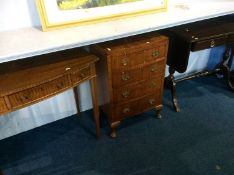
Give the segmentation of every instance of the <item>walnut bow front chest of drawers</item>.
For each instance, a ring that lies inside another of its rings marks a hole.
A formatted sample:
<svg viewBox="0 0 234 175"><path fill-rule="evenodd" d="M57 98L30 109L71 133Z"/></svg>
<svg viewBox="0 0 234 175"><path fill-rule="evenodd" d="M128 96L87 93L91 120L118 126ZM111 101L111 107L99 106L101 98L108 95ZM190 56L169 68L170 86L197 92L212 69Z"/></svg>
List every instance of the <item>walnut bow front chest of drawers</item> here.
<svg viewBox="0 0 234 175"><path fill-rule="evenodd" d="M160 117L160 112L162 108L162 97L166 60L168 45L168 38L164 36L153 33L146 34L93 45L90 47L91 52L99 56L100 60L97 67L99 92L99 98L101 101L103 110L108 116L112 131L111 132L111 137L116 137L116 129L120 123L120 121L128 117L141 113L150 109L155 108L158 117Z"/></svg>

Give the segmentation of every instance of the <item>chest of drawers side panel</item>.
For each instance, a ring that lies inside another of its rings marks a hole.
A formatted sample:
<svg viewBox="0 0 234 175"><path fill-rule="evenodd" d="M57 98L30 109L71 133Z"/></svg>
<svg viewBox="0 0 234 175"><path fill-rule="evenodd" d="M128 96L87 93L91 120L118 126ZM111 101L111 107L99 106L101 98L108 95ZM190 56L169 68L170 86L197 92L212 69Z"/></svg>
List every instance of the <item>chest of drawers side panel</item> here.
<svg viewBox="0 0 234 175"><path fill-rule="evenodd" d="M111 111L112 105L112 101L113 97L112 93L112 71L110 66L111 64L111 55L107 55L103 50L102 48L101 48L97 45L92 45L90 48L90 52L94 54L99 57L99 61L96 63L97 79L97 83L98 97L99 103L102 109L108 116L112 116L112 109Z"/></svg>

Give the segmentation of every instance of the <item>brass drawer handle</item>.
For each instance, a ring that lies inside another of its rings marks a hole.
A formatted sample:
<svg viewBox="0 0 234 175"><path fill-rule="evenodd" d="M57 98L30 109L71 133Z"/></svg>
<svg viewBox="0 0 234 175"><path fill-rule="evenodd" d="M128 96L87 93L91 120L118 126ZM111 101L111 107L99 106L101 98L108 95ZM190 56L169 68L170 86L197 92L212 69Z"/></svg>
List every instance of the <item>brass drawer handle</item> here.
<svg viewBox="0 0 234 175"><path fill-rule="evenodd" d="M127 59L126 57L122 59L122 65L125 66L127 65L129 61L128 58Z"/></svg>
<svg viewBox="0 0 234 175"><path fill-rule="evenodd" d="M122 112L125 114L131 111L130 110L127 106L126 108L124 108Z"/></svg>
<svg viewBox="0 0 234 175"><path fill-rule="evenodd" d="M129 91L124 91L123 93L122 91L122 96L125 98L129 96L130 92L129 94Z"/></svg>
<svg viewBox="0 0 234 175"><path fill-rule="evenodd" d="M215 46L215 41L213 39L210 44L210 46L211 48Z"/></svg>
<svg viewBox="0 0 234 175"><path fill-rule="evenodd" d="M155 103L155 99L150 99L148 100L149 104L153 105Z"/></svg>
<svg viewBox="0 0 234 175"><path fill-rule="evenodd" d="M129 80L130 78L129 74L122 74L122 80L125 81Z"/></svg>
<svg viewBox="0 0 234 175"><path fill-rule="evenodd" d="M157 69L156 65L153 65L150 69L151 72L156 72L157 70Z"/></svg>
<svg viewBox="0 0 234 175"><path fill-rule="evenodd" d="M156 85L156 82L152 81L150 84L150 87L156 87L157 83Z"/></svg>
<svg viewBox="0 0 234 175"><path fill-rule="evenodd" d="M159 55L161 53L157 50L154 50L152 53L152 57L156 57L156 59Z"/></svg>

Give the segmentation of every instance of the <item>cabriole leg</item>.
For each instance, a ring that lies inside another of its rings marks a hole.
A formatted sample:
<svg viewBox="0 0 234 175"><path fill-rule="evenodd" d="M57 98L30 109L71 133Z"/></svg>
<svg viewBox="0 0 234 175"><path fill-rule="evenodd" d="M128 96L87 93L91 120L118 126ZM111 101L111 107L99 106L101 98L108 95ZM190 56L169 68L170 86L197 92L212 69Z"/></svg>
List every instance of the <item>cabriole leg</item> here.
<svg viewBox="0 0 234 175"><path fill-rule="evenodd" d="M117 136L116 130L119 125L120 125L120 121L116 121L118 122L111 123L111 132L110 136L113 138L116 138Z"/></svg>
<svg viewBox="0 0 234 175"><path fill-rule="evenodd" d="M161 119L162 118L161 114L162 108L163 110L163 105L160 105L155 107L156 111L156 118Z"/></svg>

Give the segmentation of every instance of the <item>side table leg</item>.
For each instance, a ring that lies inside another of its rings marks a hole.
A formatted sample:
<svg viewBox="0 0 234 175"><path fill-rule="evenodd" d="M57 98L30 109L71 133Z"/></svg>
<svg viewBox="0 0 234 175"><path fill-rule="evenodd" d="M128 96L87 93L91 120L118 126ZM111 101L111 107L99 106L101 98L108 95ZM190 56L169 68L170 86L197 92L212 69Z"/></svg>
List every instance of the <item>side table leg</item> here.
<svg viewBox="0 0 234 175"><path fill-rule="evenodd" d="M156 116L159 120L160 119L162 118L161 114L162 108L163 110L163 105L160 105L155 107L156 111Z"/></svg>
<svg viewBox="0 0 234 175"><path fill-rule="evenodd" d="M233 58L233 54L232 50L230 55L230 48L226 48L226 49L222 62L220 67L224 75L224 78L228 86L229 88L230 86L230 89L234 91L234 85L232 85L231 78L230 68L229 66L231 65ZM228 64L226 63L228 59L229 58Z"/></svg>
<svg viewBox="0 0 234 175"><path fill-rule="evenodd" d="M79 100L78 87L78 86L74 87L73 86L73 91L76 104L77 112L77 114L81 114L80 113L80 109ZM78 116L79 116L80 115L78 115Z"/></svg>
<svg viewBox="0 0 234 175"><path fill-rule="evenodd" d="M169 71L170 75L166 78L169 85L171 89L172 100L173 102L173 106L176 112L180 112L180 110L176 96L176 82L174 76L175 71L173 67L169 67Z"/></svg>
<svg viewBox="0 0 234 175"><path fill-rule="evenodd" d="M97 139L100 135L100 122L99 109L97 95L97 90L96 77L92 78L90 81L91 89L92 101L93 105L94 117L96 128L96 133Z"/></svg>

